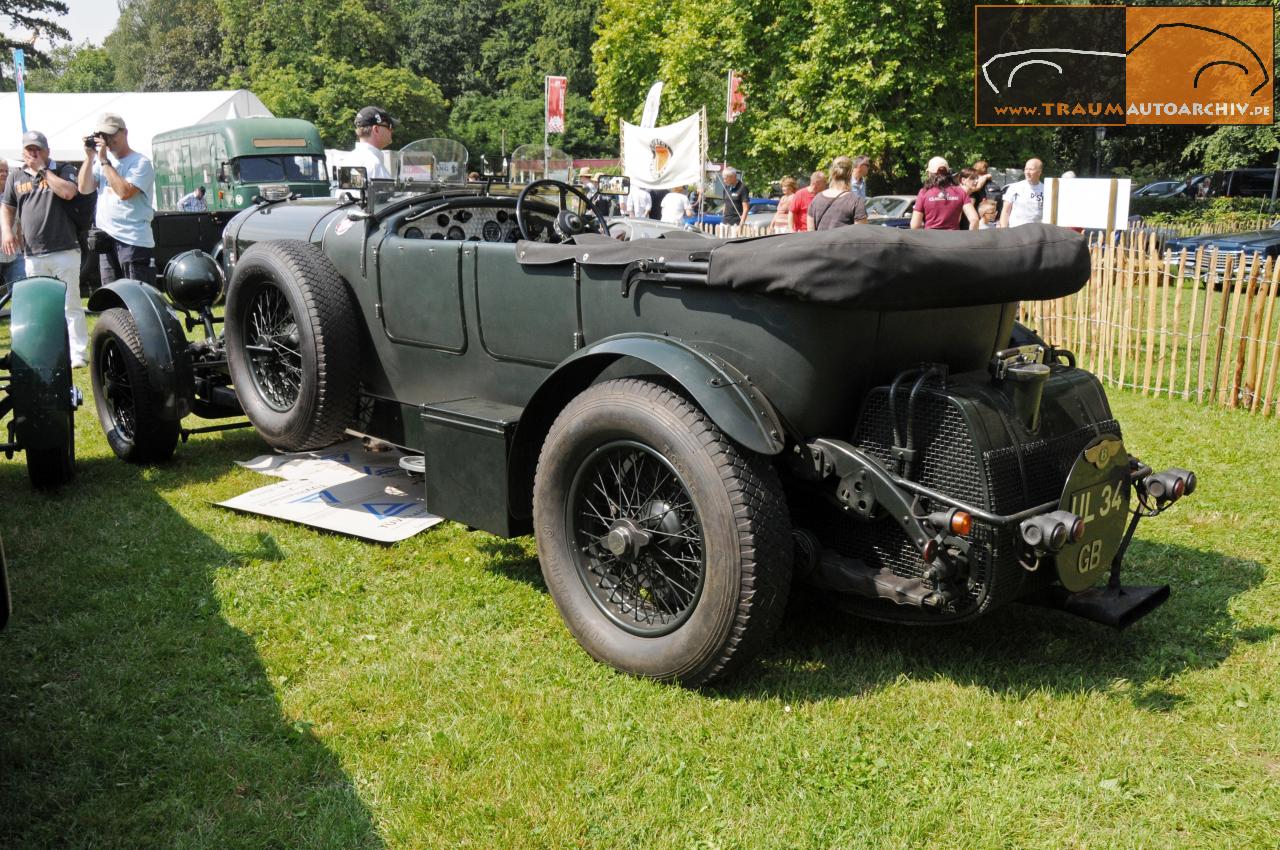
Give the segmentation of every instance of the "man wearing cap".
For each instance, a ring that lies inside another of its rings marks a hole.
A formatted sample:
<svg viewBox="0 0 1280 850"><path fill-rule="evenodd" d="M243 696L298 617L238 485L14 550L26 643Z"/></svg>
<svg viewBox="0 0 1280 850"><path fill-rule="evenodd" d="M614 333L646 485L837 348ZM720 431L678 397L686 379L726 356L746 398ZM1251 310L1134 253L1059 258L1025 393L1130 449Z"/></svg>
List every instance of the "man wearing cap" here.
<svg viewBox="0 0 1280 850"><path fill-rule="evenodd" d="M47 138L40 131L29 131L23 135L23 168L12 172L5 183L0 212L0 250L12 254L25 252L25 275L53 277L67 284L65 312L70 344L71 365L76 368L84 367L88 340L85 312L80 300L80 253L75 223L70 210L70 203L76 196L76 168L69 164L59 166L51 160ZM21 246L15 228L15 215L21 226Z"/></svg>
<svg viewBox="0 0 1280 850"><path fill-rule="evenodd" d="M93 146L86 145L86 167L81 169L78 184L81 194L98 193L95 215L95 226L109 237L109 244L100 247L99 262L102 283L106 284L124 277L155 284L153 261L155 243L151 225L154 214L152 199L154 187L154 168L148 158L129 147L127 126L119 115L105 112L99 119L92 137Z"/></svg>
<svg viewBox="0 0 1280 850"><path fill-rule="evenodd" d="M385 164L381 152L391 143L393 130L398 122L379 106L366 106L358 111L355 118L355 126L357 141L348 159L348 165L355 167L364 167L368 179L391 179L391 175Z"/></svg>

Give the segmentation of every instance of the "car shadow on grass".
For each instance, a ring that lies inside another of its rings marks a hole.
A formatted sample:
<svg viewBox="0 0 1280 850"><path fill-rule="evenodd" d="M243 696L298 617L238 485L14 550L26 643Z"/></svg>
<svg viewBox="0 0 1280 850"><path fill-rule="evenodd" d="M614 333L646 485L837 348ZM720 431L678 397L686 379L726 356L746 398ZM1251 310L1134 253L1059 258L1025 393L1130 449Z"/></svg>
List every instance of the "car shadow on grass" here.
<svg viewBox="0 0 1280 850"><path fill-rule="evenodd" d="M1180 698L1166 686L1168 678L1188 669L1214 667L1226 659L1237 645L1269 641L1278 633L1273 627L1237 627L1229 611L1230 600L1261 582L1265 568L1255 562L1229 558L1217 553L1136 540L1130 549L1123 581L1130 584L1172 584L1172 597L1160 608L1123 632L1064 613L1022 604L1010 604L970 623L937 627L917 627L879 623L840 612L807 587L796 589L781 627L766 651L732 678L713 689L718 696L772 699L784 694L789 701L817 700L865 692L907 677L919 680L939 678L1020 697L1035 691L1080 692L1102 689L1126 693L1135 705L1154 711L1174 710ZM476 543L494 572L545 589L537 562L519 542L492 538Z"/></svg>
<svg viewBox="0 0 1280 850"><path fill-rule="evenodd" d="M0 847L123 847L382 848L372 816L334 753L283 712L251 636L227 623L214 582L220 570L284 557L270 533L248 533L230 550L192 525L163 497L225 475L231 460L260 452L262 444L250 435L227 435L195 450L182 446L175 461L158 468L140 468L106 458L81 459L75 483L52 495L31 492L21 463L0 463L0 491L8 494L0 523L9 559L15 613L7 631L0 634Z"/></svg>
<svg viewBox="0 0 1280 850"><path fill-rule="evenodd" d="M1136 706L1155 711L1173 710L1181 698L1168 687L1169 679L1186 670L1217 667L1239 645L1273 640L1278 631L1271 627L1238 627L1230 612L1231 600L1263 581L1263 565L1184 547L1135 541L1128 554L1125 584L1172 584L1172 596L1162 607L1122 632L1066 613L1023 604L1011 604L969 623L942 627L912 627L878 623L842 614L803 591L792 605L770 649L741 676L723 685L720 695L753 698L819 699L868 691L905 677L916 680L942 679L1020 698L1037 691L1080 692L1104 690L1127 695Z"/></svg>

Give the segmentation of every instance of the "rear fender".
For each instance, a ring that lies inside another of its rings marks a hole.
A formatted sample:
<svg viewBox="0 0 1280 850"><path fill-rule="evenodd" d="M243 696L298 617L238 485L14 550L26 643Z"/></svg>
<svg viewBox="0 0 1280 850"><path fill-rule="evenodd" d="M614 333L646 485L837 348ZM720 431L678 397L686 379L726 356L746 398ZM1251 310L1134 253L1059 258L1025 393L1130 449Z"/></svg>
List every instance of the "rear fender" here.
<svg viewBox="0 0 1280 850"><path fill-rule="evenodd" d="M66 445L70 437L68 411L76 406L72 391L70 356L65 317L66 284L53 278L37 277L15 282L11 305L10 399L13 411L12 423L16 442L24 450L44 450Z"/></svg>
<svg viewBox="0 0 1280 850"><path fill-rule="evenodd" d="M148 284L123 278L106 285L94 292L89 301L89 309L99 312L119 306L127 309L135 322L147 361L147 372L151 387L161 395L162 403L159 415L164 420L179 420L192 412L194 397L194 375L183 325L158 289Z"/></svg>
<svg viewBox="0 0 1280 850"><path fill-rule="evenodd" d="M685 341L650 334L625 334L609 337L579 351L560 364L533 395L523 411L514 437L512 456L508 469L513 513L517 516L530 516L533 476L540 448L557 415L571 399L592 383L606 368L625 356L641 361L674 380L728 437L752 452L776 456L785 447L785 427L771 402L746 377L728 362Z"/></svg>

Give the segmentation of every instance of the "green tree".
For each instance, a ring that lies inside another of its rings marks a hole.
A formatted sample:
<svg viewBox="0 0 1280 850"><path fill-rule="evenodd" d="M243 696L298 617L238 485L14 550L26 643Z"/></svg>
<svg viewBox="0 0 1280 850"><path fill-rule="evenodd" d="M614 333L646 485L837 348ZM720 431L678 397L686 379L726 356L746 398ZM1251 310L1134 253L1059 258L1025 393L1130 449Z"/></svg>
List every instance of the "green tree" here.
<svg viewBox="0 0 1280 850"><path fill-rule="evenodd" d="M748 168L758 179L805 172L839 154L868 154L879 171L881 189L917 187L926 159L938 153L959 164L981 156L993 162L1022 162L1029 153L1048 150L1049 129L974 128L972 114L972 3L967 0L903 0L897 3L848 3L836 0L784 4L722 0L692 0L675 8L633 0L604 0L594 54L597 77L595 104L608 121L639 116L646 88L658 78L666 82L662 120L680 117L707 105L712 158L721 157L727 70L742 71L749 106L730 131L729 159Z"/></svg>
<svg viewBox="0 0 1280 850"><path fill-rule="evenodd" d="M467 94L458 99L450 115L448 135L464 143L476 164L483 153L494 163L504 149L508 153L521 144L541 144L543 136L544 100L510 94L494 96ZM616 142L605 133L598 117L592 114L589 99L570 91L566 99L566 132L549 136L549 143L579 157L609 154L616 150Z"/></svg>
<svg viewBox="0 0 1280 850"><path fill-rule="evenodd" d="M116 87L126 91L190 91L212 89L227 72L222 60L221 14L206 0L121 0L121 14L115 29L103 42L116 69Z"/></svg>
<svg viewBox="0 0 1280 850"><path fill-rule="evenodd" d="M29 90L35 92L102 92L115 90L115 68L108 51L86 41L76 45L57 45L49 51L47 67L32 70L28 75L26 85Z"/></svg>
<svg viewBox="0 0 1280 850"><path fill-rule="evenodd" d="M0 48L5 60L0 62L0 90L12 91L15 87L9 56L13 48L23 48L27 64L31 68L45 67L49 60L48 55L36 46L37 39L70 40L70 33L51 16L64 16L69 12L66 3L59 0L0 0L0 19L8 20L8 26L0 31ZM27 40L21 40L23 35L27 36Z"/></svg>
<svg viewBox="0 0 1280 850"><path fill-rule="evenodd" d="M351 146L355 141L353 119L358 108L376 102L402 122L395 135L398 143L441 134L446 120L445 103L438 87L405 69L382 66L356 67L344 61L313 61L286 66L269 66L260 70L250 86L274 114L305 119L315 123L326 145L334 148Z"/></svg>
<svg viewBox="0 0 1280 850"><path fill-rule="evenodd" d="M499 93L494 80L487 79L482 70L482 47L493 34L498 23L501 0L402 0L401 16L403 23L401 56L405 65L416 74L436 82L447 99L452 103L464 93L487 95Z"/></svg>

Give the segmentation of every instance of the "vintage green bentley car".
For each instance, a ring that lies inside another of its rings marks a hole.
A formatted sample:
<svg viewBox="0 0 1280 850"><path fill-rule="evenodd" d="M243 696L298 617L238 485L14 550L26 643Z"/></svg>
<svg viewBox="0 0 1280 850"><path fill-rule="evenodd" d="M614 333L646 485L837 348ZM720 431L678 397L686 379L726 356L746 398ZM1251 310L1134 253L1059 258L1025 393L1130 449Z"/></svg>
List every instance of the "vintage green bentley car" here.
<svg viewBox="0 0 1280 850"><path fill-rule="evenodd" d="M1069 230L1039 225L971 234L861 227L724 242L683 233L631 241L611 239L578 190L561 182L385 185L374 180L347 199L265 202L236 216L223 235L230 270L223 335L211 308L223 289L216 265L194 254L176 260L164 277L169 299L141 283L118 281L95 294L94 380L99 413L118 454L132 461L170 456L184 415L245 416L270 445L288 451L321 447L351 432L402 446L425 470L426 504L439 515L506 537L534 533L546 584L570 630L592 656L629 673L696 686L725 675L760 651L780 619L793 581L815 585L841 607L868 617L916 625L966 621L1014 601L1039 602L1122 628L1164 602L1169 587L1123 587L1120 564L1139 517L1156 514L1195 488L1195 475L1179 468L1156 473L1128 453L1101 386L1070 354L1015 324L1016 304L1078 291L1090 273L1085 243ZM205 337L188 342L184 332L202 325Z"/></svg>

